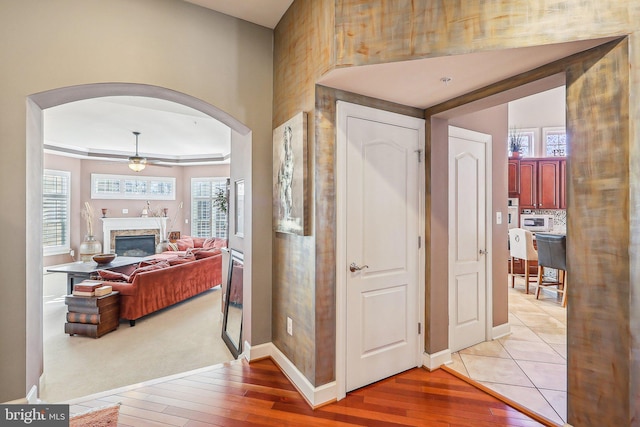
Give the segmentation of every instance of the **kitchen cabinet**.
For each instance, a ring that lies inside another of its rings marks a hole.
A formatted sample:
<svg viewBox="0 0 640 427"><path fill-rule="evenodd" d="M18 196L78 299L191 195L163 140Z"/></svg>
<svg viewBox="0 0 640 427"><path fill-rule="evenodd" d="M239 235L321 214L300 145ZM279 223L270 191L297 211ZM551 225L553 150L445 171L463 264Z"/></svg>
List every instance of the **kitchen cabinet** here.
<svg viewBox="0 0 640 427"><path fill-rule="evenodd" d="M520 198L519 205L520 209L560 209L561 204L560 195L564 182L564 176L561 172L561 159L555 158L544 158L540 159L529 159L520 161L519 175L520 185Z"/></svg>
<svg viewBox="0 0 640 427"><path fill-rule="evenodd" d="M566 200L566 183L567 179L566 168L566 159L562 159L560 162L560 209L566 209L567 205Z"/></svg>
<svg viewBox="0 0 640 427"><path fill-rule="evenodd" d="M517 159L508 159L508 191L509 197L518 197L520 190L520 180L519 175L520 161Z"/></svg>

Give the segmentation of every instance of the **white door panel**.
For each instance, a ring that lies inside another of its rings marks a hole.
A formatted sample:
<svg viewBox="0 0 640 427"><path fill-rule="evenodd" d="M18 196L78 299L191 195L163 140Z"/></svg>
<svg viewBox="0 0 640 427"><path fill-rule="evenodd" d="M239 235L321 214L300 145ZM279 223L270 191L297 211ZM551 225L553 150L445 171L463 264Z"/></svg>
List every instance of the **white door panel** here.
<svg viewBox="0 0 640 427"><path fill-rule="evenodd" d="M416 152L421 146L421 131L385 121L360 117L347 117L346 136L347 145L346 208L346 258L344 267L347 271L346 288L346 391L352 390L413 367L418 364L418 226L419 222L418 183L418 158ZM351 263L362 269L354 271L348 270Z"/></svg>
<svg viewBox="0 0 640 427"><path fill-rule="evenodd" d="M454 352L486 340L487 335L486 306L486 277L487 259L485 252L487 248L486 197L486 167L488 148L491 141L491 136L449 126L449 262L450 266L449 281L449 318L450 350Z"/></svg>

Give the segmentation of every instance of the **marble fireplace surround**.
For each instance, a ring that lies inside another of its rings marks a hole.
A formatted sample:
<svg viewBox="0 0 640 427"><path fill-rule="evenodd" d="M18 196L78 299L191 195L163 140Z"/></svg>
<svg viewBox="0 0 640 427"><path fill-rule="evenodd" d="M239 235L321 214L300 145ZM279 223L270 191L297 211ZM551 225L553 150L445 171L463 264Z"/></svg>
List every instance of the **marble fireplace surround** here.
<svg viewBox="0 0 640 427"><path fill-rule="evenodd" d="M115 249L115 237L121 235L154 235L156 239L156 245L160 240L160 230L166 230L167 221L167 217L123 217L119 218L101 218L103 222L103 253L112 253Z"/></svg>

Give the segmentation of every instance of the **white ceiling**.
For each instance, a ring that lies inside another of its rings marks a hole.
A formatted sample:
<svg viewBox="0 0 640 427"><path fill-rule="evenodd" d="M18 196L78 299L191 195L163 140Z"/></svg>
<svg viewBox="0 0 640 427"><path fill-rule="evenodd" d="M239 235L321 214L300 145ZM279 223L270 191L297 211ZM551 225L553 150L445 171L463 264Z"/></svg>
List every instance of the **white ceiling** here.
<svg viewBox="0 0 640 427"><path fill-rule="evenodd" d="M201 164L194 161L228 161L230 150L230 132L228 127L197 111L168 101L138 97L110 97L74 102L45 110L45 148L65 151L84 157L113 157L125 159L135 151L135 138L132 131L140 131L139 151L144 157L166 159L169 164ZM477 89L606 42L611 38L524 48L503 50L336 69L323 76L319 83L330 87L419 108L426 108ZM183 0L273 29L293 0Z"/></svg>

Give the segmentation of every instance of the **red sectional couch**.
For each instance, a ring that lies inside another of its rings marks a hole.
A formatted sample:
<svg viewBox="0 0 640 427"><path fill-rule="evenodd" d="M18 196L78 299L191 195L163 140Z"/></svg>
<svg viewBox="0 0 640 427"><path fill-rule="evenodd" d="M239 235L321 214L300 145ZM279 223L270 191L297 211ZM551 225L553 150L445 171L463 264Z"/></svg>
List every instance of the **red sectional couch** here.
<svg viewBox="0 0 640 427"><path fill-rule="evenodd" d="M139 268L134 272L134 266L128 271L110 272L115 276L122 274L121 280L127 280L129 275L136 275L131 282L106 280L105 283L111 285L114 291L120 291L120 318L129 320L131 326L135 326L135 320L148 314L167 307L196 295L222 283L222 254L217 250L201 254L200 259L190 259L182 257L176 253L166 252L157 256L155 260L148 262L152 265ZM110 273L104 273L103 280L107 277L117 280L117 277L109 277Z"/></svg>

